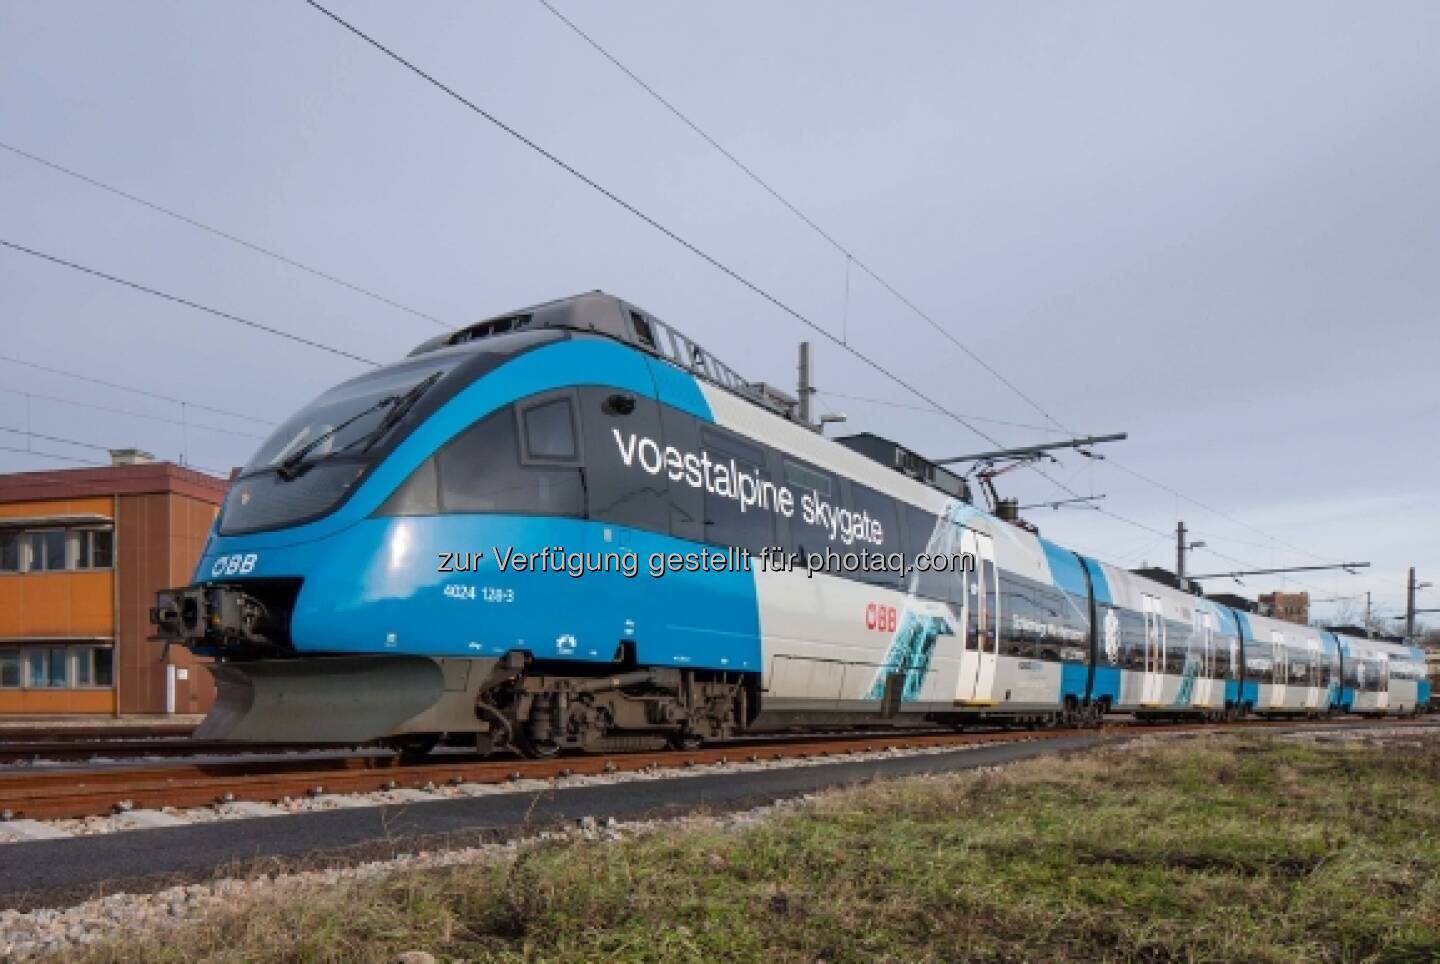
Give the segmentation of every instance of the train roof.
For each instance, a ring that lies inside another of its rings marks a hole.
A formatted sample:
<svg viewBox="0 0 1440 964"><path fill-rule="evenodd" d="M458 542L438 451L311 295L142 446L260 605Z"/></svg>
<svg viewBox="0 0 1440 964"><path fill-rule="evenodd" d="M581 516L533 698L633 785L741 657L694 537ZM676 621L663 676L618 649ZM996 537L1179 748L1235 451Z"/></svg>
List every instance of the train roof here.
<svg viewBox="0 0 1440 964"><path fill-rule="evenodd" d="M773 414L814 430L800 419L797 401L763 382L746 380L713 354L670 325L633 304L605 292L597 290L499 314L429 339L412 349L410 357L462 345L495 336L547 328L591 333L614 339L664 360ZM890 467L948 495L970 502L969 486L964 479L892 441L867 433L836 439L842 445Z"/></svg>

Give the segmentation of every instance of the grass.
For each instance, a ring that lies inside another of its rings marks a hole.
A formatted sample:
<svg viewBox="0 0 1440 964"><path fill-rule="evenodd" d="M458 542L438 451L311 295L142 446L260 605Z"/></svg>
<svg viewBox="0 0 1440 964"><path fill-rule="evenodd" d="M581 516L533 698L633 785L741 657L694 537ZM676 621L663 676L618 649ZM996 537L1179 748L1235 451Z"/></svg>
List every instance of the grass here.
<svg viewBox="0 0 1440 964"><path fill-rule="evenodd" d="M91 949L91 960L392 960L400 950L426 949L440 959L869 961L1039 960L1194 961L1440 960L1440 740L1392 745L1294 743L1254 736L1214 737L1020 764L1000 772L890 782L841 791L744 831L705 824L612 842L553 843L524 848L514 857L440 871L412 872L314 894L261 899L164 934Z"/></svg>

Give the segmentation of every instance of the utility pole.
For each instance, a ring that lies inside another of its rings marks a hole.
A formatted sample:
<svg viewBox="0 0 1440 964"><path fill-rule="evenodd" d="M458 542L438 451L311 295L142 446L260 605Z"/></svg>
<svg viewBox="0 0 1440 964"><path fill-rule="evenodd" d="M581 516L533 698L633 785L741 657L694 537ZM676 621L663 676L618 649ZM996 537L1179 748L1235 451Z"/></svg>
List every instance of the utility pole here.
<svg viewBox="0 0 1440 964"><path fill-rule="evenodd" d="M1177 526L1177 560L1175 572L1179 583L1183 587L1185 576L1185 562L1186 546L1185 542L1186 528L1183 521L1178 521Z"/></svg>
<svg viewBox="0 0 1440 964"><path fill-rule="evenodd" d="M799 417L801 422L809 428L812 424L812 401L815 390L812 383L811 360L811 347L809 341L804 341L799 344L798 383Z"/></svg>
<svg viewBox="0 0 1440 964"><path fill-rule="evenodd" d="M1367 590L1366 595L1365 627L1367 637L1374 637L1374 632L1372 618L1372 613L1371 592Z"/></svg>
<svg viewBox="0 0 1440 964"><path fill-rule="evenodd" d="M1415 630L1416 602L1416 591L1429 588L1434 584L1427 582L1417 582L1415 567L1409 567L1407 587L1406 626L1406 639L1413 639Z"/></svg>
<svg viewBox="0 0 1440 964"><path fill-rule="evenodd" d="M1177 580L1182 590L1185 588L1186 572L1186 557L1187 551L1207 546L1203 540L1190 543L1186 542L1187 529L1183 521L1178 521L1177 526L1177 557L1176 572Z"/></svg>

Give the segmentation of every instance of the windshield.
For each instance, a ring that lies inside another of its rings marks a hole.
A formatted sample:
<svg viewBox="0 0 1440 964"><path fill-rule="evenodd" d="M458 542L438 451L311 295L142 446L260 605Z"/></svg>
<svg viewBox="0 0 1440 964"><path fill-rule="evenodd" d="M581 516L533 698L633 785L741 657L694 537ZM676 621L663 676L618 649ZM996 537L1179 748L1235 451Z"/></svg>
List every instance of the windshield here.
<svg viewBox="0 0 1440 964"><path fill-rule="evenodd" d="M300 463L311 463L343 451L357 452L382 423L392 407L385 400L398 398L427 379L447 371L460 362L463 356L433 357L391 367L350 380L327 391L281 425L261 446L243 471L247 474L278 466L302 452Z"/></svg>

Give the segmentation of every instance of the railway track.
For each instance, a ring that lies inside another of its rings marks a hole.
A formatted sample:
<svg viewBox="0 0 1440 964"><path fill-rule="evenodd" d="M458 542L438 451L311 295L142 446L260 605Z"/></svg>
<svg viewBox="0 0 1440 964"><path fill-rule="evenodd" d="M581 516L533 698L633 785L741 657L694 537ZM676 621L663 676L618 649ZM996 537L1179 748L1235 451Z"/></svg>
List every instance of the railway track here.
<svg viewBox="0 0 1440 964"><path fill-rule="evenodd" d="M324 750L334 752L347 752L351 749L332 745L298 744L250 745L221 741L201 741L180 736L159 738L123 738L103 739L0 741L0 764L39 762L84 762L99 759L113 760L146 757L236 756Z"/></svg>
<svg viewBox="0 0 1440 964"><path fill-rule="evenodd" d="M0 775L0 819L50 819L94 816L131 809L187 808L239 801L272 802L285 798L430 787L468 783L488 783L706 766L729 762L835 757L894 749L926 749L1053 739L1074 731L1055 729L975 732L791 738L735 742L689 751L670 750L567 756L543 760L456 757L407 762L394 755L356 755L316 760L228 761L46 772L30 770ZM1371 726L1425 726L1421 721L1278 721L1266 720L1217 725L1200 723L1106 723L1105 730L1159 733L1311 728L1336 729Z"/></svg>

